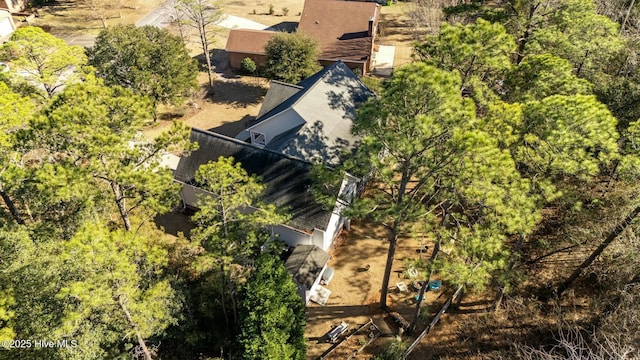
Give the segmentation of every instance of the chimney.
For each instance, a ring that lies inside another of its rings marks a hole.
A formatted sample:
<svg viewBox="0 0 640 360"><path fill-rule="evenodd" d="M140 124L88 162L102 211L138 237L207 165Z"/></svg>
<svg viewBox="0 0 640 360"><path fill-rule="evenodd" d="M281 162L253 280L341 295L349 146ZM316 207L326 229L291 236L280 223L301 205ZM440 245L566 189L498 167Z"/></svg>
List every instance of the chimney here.
<svg viewBox="0 0 640 360"><path fill-rule="evenodd" d="M374 30L374 17L370 17L369 19L368 26L368 36L373 36Z"/></svg>

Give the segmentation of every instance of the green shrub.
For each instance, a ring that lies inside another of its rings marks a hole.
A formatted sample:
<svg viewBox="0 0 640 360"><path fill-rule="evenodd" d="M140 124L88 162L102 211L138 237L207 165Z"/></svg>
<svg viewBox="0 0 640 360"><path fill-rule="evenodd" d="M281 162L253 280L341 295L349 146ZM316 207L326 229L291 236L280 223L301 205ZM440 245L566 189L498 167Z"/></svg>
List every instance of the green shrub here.
<svg viewBox="0 0 640 360"><path fill-rule="evenodd" d="M257 70L257 66L255 62L250 58L247 57L242 60L241 65L241 70L248 73L252 73L253 74Z"/></svg>

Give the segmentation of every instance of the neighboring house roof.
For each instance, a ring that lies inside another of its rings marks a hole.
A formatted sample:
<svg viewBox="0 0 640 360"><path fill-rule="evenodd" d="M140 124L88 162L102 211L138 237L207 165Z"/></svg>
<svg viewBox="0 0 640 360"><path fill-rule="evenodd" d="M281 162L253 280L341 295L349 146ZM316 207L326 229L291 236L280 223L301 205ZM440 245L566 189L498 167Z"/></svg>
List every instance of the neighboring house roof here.
<svg viewBox="0 0 640 360"><path fill-rule="evenodd" d="M319 59L324 60L340 60L351 62L365 63L369 60L373 46L374 34L380 12L380 6L374 2L331 0L305 0L301 18L297 30L314 38L319 42L320 48ZM227 40L226 52L265 55L265 46L269 40L277 32L264 30L232 29Z"/></svg>
<svg viewBox="0 0 640 360"><path fill-rule="evenodd" d="M338 60L362 62L367 60L371 55L373 40L373 36L369 32L369 20L373 21L375 26L380 10L380 6L373 2L330 0L306 0L304 6L299 24L298 30L318 40L321 48L320 58L327 60Z"/></svg>
<svg viewBox="0 0 640 360"><path fill-rule="evenodd" d="M225 49L227 52L231 52L264 55L265 53L265 47L268 42L277 32L273 31L242 29L231 29L227 41Z"/></svg>
<svg viewBox="0 0 640 360"><path fill-rule="evenodd" d="M285 267L297 283L310 290L323 270L329 259L329 254L317 246L313 245L297 245L285 263Z"/></svg>
<svg viewBox="0 0 640 360"><path fill-rule="evenodd" d="M286 87L281 83L272 83L265 99L269 100L259 112L263 114L246 130L250 131L261 124L267 124L270 119L280 114L293 111L298 116L304 123L279 135L267 144L266 148L309 161L320 159L327 163L335 165L340 162L339 154L344 151L354 149L360 139L352 134L351 129L357 106L366 101L373 94L343 62L338 61L299 83L297 87L290 85ZM290 93L294 93L275 107L272 98L280 100Z"/></svg>
<svg viewBox="0 0 640 360"><path fill-rule="evenodd" d="M262 199L265 203L274 205L281 209L286 209L292 218L285 224L294 228L311 233L314 228L323 230L327 228L333 209L327 209L316 202L310 189L312 185L312 180L309 174L311 164L297 159L249 144L218 134L193 128L191 132L190 140L199 144L199 148L180 160L174 176L177 181L196 186L195 174L198 167L211 161L216 161L221 157L233 157L249 174L258 176L266 188Z"/></svg>

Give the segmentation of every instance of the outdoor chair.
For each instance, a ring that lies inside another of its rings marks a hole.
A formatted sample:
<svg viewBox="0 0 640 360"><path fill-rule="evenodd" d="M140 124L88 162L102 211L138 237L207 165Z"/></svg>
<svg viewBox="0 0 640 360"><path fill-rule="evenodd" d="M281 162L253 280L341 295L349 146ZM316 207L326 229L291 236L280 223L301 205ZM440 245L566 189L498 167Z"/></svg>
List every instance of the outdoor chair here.
<svg viewBox="0 0 640 360"><path fill-rule="evenodd" d="M342 335L348 331L348 324L342 320L341 324L336 327L328 333L328 338L331 343L335 343L339 338Z"/></svg>

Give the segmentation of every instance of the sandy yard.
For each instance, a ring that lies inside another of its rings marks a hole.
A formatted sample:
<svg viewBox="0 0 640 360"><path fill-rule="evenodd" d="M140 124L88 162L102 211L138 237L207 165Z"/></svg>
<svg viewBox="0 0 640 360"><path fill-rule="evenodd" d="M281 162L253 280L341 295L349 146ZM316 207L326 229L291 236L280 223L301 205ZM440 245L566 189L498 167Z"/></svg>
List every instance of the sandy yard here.
<svg viewBox="0 0 640 360"><path fill-rule="evenodd" d="M312 303L307 307L307 323L305 335L308 339L307 359L316 359L330 350L333 345L327 341L326 336L328 332L342 321L348 322L351 332L371 318L382 331L383 335L364 350L358 358L367 359L378 353L391 337L398 333L398 328L385 312L378 306L388 246L386 229L354 221L350 231L343 232L330 251L331 257L328 266L335 268L335 276L327 287L332 293L326 305L322 306ZM430 251L419 253L421 246L421 239L401 238L398 242L390 283L388 306L402 315L407 321L411 320L415 306L414 296L418 293L411 286L414 280L405 278L403 259L429 258ZM449 293L445 284L439 292L428 292L423 308L429 313L437 312ZM397 282L404 282L410 290L405 293L400 293L397 288ZM416 349L415 356L423 356ZM423 272L418 279L425 277Z"/></svg>
<svg viewBox="0 0 640 360"><path fill-rule="evenodd" d="M163 107L159 110L160 119L145 131L146 135L152 137L156 136L166 129L174 121L179 121L191 127L217 132L230 137L234 137L246 127L247 123L256 117L268 88L268 82L263 79L258 79L250 77L240 77L229 79L220 76L214 83L213 91L207 96L203 94L179 107ZM207 75L201 72L198 79L203 87L207 82Z"/></svg>

